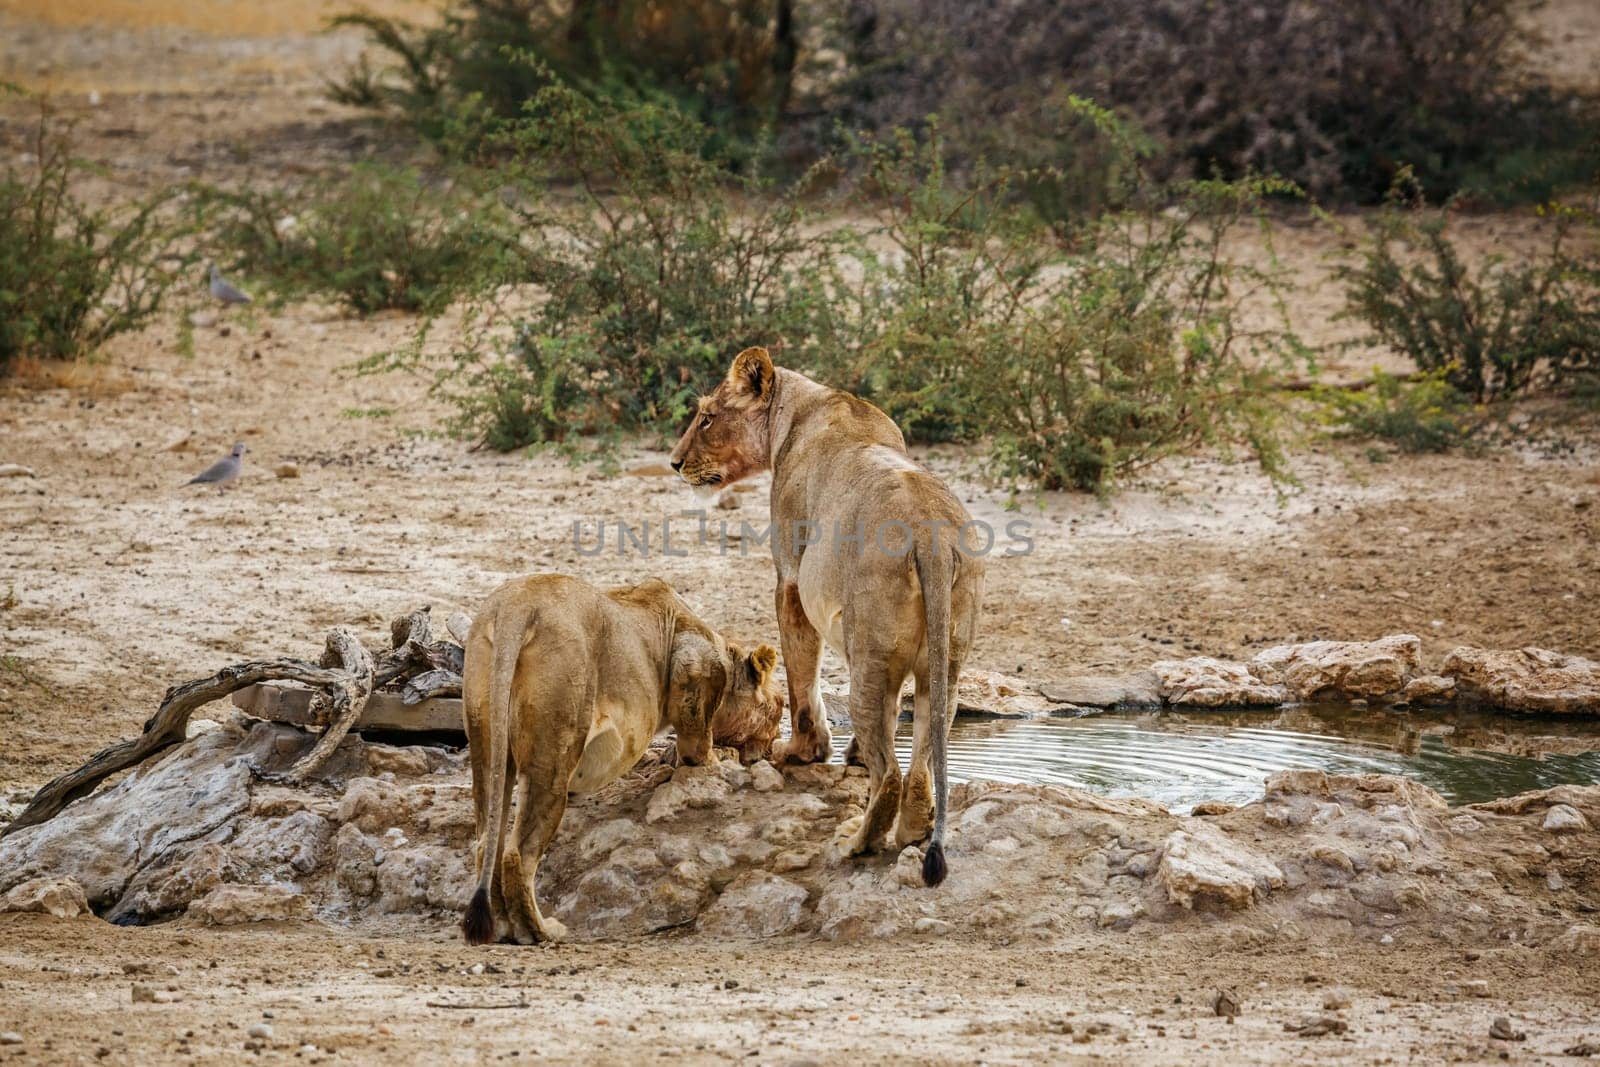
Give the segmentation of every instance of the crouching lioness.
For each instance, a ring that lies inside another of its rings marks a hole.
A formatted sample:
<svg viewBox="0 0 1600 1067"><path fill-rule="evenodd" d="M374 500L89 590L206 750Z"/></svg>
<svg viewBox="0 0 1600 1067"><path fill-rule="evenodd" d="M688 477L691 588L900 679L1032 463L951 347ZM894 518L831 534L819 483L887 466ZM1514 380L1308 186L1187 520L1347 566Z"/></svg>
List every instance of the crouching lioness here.
<svg viewBox="0 0 1600 1067"><path fill-rule="evenodd" d="M974 639L983 589L982 538L967 548L971 517L949 488L908 456L902 433L885 413L865 401L773 364L765 348L740 352L722 384L700 402L694 419L672 452L672 466L695 486L724 486L761 471L771 470L771 545L777 573L776 608L790 697L792 736L774 756L804 763L830 758L830 737L817 677L823 640L847 661L850 682L849 707L858 755L869 771L870 795L861 826L845 847L851 856L877 850L893 825L895 844L905 846L930 836L921 873L926 884L937 885L945 876L944 841L948 790L946 748L958 675ZM901 689L908 674L916 681L912 762L903 785L893 743Z"/></svg>
<svg viewBox="0 0 1600 1067"><path fill-rule="evenodd" d="M766 644L747 651L703 623L668 585L656 578L637 586L603 591L569 576L541 575L510 581L494 592L473 623L466 647L463 683L464 720L469 744L477 834L477 885L462 926L466 941L477 945L508 937L521 944L561 938L563 925L540 914L535 891L537 864L553 839L571 792L588 793L622 776L638 761L654 736L671 726L680 759L687 764L715 763L715 742L738 746L747 758L764 754L778 730L784 704L773 676L777 653ZM510 771L515 771L519 795L508 849L503 841L511 808Z"/></svg>

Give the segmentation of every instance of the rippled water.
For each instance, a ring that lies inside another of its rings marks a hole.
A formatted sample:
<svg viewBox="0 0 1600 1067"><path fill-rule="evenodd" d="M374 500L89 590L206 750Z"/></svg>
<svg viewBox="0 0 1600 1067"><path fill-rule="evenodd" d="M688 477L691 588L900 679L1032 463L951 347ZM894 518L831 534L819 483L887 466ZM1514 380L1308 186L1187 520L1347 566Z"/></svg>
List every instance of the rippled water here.
<svg viewBox="0 0 1600 1067"><path fill-rule="evenodd" d="M1530 720L1467 714L1433 715L1338 707L1303 707L1270 712L1160 713L1113 712L1086 717L1027 720L957 720L950 739L951 777L955 782L974 778L1067 785L1114 796L1142 796L1182 813L1204 799L1239 803L1258 798L1268 775L1292 767L1351 773L1374 772L1407 776L1436 790L1452 803L1470 803L1561 784L1600 784L1600 724L1550 719ZM911 725L903 721L897 742L902 768L909 762ZM849 737L835 735L836 752L841 753Z"/></svg>

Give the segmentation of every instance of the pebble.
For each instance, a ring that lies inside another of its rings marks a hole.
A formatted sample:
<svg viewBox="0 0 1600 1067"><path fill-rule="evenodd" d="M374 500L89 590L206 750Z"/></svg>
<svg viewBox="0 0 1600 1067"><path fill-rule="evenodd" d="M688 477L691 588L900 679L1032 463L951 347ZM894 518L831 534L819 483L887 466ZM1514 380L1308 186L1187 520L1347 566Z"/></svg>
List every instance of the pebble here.
<svg viewBox="0 0 1600 1067"><path fill-rule="evenodd" d="M23 1043L23 1038L21 1034L15 1031L5 1031L0 1033L0 1045L19 1045Z"/></svg>
<svg viewBox="0 0 1600 1067"><path fill-rule="evenodd" d="M951 927L949 922L930 917L922 917L917 919L913 925L914 932L920 934L942 935L948 933Z"/></svg>
<svg viewBox="0 0 1600 1067"><path fill-rule="evenodd" d="M1495 1018L1489 1027L1489 1035L1491 1039L1506 1041L1521 1041L1526 1039L1526 1033L1515 1029L1509 1017L1501 1016Z"/></svg>
<svg viewBox="0 0 1600 1067"><path fill-rule="evenodd" d="M273 1036L273 1031L271 1026L264 1022L257 1022L248 1027L246 1033L247 1037L262 1040L270 1040Z"/></svg>

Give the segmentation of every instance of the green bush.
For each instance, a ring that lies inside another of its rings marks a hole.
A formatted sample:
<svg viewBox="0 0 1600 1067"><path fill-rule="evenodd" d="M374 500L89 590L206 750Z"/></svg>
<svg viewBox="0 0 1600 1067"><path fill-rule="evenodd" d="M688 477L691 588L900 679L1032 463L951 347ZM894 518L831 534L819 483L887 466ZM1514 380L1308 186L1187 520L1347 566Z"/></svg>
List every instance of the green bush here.
<svg viewBox="0 0 1600 1067"><path fill-rule="evenodd" d="M1480 402L1513 395L1538 385L1559 382L1600 369L1600 279L1567 247L1574 216L1562 214L1555 220L1549 251L1529 262L1512 265L1494 257L1472 271L1449 236L1447 212L1408 212L1391 206L1376 219L1373 235L1357 262L1344 264L1337 270L1346 287L1345 316L1362 321L1372 332L1372 340L1392 346L1427 371L1440 370L1452 386Z"/></svg>
<svg viewBox="0 0 1600 1067"><path fill-rule="evenodd" d="M144 198L123 209L93 209L75 198L70 185L82 166L72 158L69 138L42 114L29 146L31 162L8 167L0 178L0 321L0 373L21 356L49 359L77 358L89 354L113 336L139 328L150 320L181 276L186 260L175 252L176 230L165 218L172 195Z"/></svg>
<svg viewBox="0 0 1600 1067"><path fill-rule="evenodd" d="M499 449L562 440L573 433L649 429L666 432L680 424L693 400L723 375L731 352L761 343L802 364L827 334L831 237L810 231L796 195L777 195L756 177L730 177L722 159L705 156L705 127L677 109L648 103L623 106L558 85L541 89L527 117L508 123L487 147L501 163L491 176L521 229L524 278L537 285L541 297L531 309L486 305L484 317L511 324L499 331L466 327L440 364L425 357L421 342L371 366L431 367L437 391L457 405L455 428ZM543 193L551 171L575 178L573 197Z"/></svg>
<svg viewBox="0 0 1600 1067"><path fill-rule="evenodd" d="M1286 326L1247 329L1240 313L1247 294L1278 286L1276 277L1228 261L1220 252L1222 234L1293 188L1275 181L1205 182L1160 189L1125 183L1125 211L1075 223L1072 243L1062 244L1035 213L1018 206L1014 188L1032 179L1031 172L977 170L959 185L949 180L936 124L923 139L904 132L857 148L892 253L872 256L858 249L861 298L842 304L841 339L825 348L836 364L823 367L827 380L867 396L893 415L913 440L988 440L995 472L1013 484L1099 491L1165 457L1199 448L1245 446L1273 477L1284 477L1280 409L1273 392L1277 374L1305 355ZM1117 163L1136 176L1133 160Z"/></svg>
<svg viewBox="0 0 1600 1067"><path fill-rule="evenodd" d="M430 180L416 169L361 163L345 174L317 179L298 189L252 188L239 191L198 188L196 202L210 241L230 269L265 283L282 298L328 293L351 310L362 315L385 309L434 312L488 281L516 271L519 259L507 216L496 202L476 197L459 182Z"/></svg>
<svg viewBox="0 0 1600 1067"><path fill-rule="evenodd" d="M1341 436L1388 442L1406 453L1441 453L1468 443L1471 432L1471 406L1466 397L1447 381L1443 370L1431 372L1412 380L1375 369L1370 386L1360 389L1327 388L1319 391L1325 407L1325 418Z"/></svg>

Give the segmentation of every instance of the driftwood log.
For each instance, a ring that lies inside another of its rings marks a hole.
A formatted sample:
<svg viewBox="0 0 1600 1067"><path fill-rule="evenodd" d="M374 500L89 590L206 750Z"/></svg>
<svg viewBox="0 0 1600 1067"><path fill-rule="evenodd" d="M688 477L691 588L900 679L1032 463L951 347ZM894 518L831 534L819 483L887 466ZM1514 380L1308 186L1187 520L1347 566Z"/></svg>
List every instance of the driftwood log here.
<svg viewBox="0 0 1600 1067"><path fill-rule="evenodd" d="M146 722L139 737L104 748L83 765L45 784L17 817L0 829L0 838L53 817L69 803L92 792L105 779L184 741L191 715L201 707L251 685L269 682L295 682L315 690L314 703L327 714L329 723L312 749L284 774L269 776L275 781L300 785L323 766L358 719L374 691L396 682L415 678L425 696L459 694L462 651L457 645L432 639L430 610L425 607L397 619L391 625L391 649L375 658L346 626L330 631L319 663L287 657L224 667L215 674L169 688L155 715Z"/></svg>

